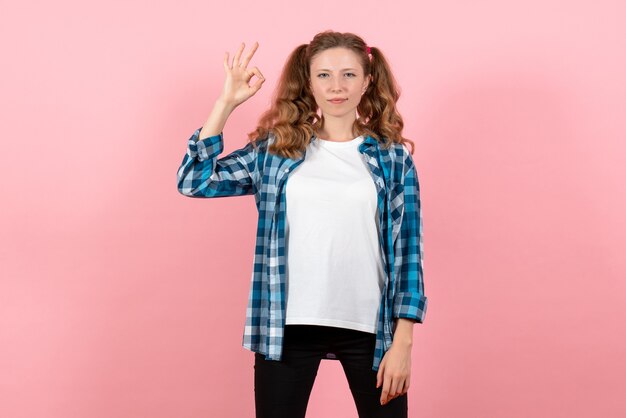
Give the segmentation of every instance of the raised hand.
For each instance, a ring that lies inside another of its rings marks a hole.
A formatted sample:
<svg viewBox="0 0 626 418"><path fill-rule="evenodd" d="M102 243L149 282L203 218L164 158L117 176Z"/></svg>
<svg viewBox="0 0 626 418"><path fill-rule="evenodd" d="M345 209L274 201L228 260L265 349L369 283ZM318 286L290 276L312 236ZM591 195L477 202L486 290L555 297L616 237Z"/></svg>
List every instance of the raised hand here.
<svg viewBox="0 0 626 418"><path fill-rule="evenodd" d="M226 78L220 99L233 108L244 102L258 91L265 80L259 69L256 66L248 70L247 66L259 45L256 41L251 51L241 61L240 58L246 44L242 43L233 60L232 64L229 64L229 53L225 52L224 65L226 74ZM254 74L259 78L254 85L250 86L249 83Z"/></svg>

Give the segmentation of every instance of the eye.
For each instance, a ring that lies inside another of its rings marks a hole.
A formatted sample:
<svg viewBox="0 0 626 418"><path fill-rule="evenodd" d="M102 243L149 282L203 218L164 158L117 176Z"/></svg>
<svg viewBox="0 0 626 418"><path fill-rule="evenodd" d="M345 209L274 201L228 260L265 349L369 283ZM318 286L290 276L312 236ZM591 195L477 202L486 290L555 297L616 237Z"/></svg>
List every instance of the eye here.
<svg viewBox="0 0 626 418"><path fill-rule="evenodd" d="M349 72L344 74L347 75L352 76L348 78L352 78L356 77L356 74L354 73ZM325 78L321 76L329 75L328 74L328 73L320 73L316 76L319 78Z"/></svg>

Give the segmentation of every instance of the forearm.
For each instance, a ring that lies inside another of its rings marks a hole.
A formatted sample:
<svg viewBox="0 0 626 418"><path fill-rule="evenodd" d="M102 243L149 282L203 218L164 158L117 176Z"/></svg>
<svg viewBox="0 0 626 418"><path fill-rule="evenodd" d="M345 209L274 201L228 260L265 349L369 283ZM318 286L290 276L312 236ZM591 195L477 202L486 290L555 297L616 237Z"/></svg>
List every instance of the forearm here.
<svg viewBox="0 0 626 418"><path fill-rule="evenodd" d="M200 132L199 139L200 140L216 135L222 132L228 118L234 109L234 107L220 99L218 99L215 103L210 115Z"/></svg>

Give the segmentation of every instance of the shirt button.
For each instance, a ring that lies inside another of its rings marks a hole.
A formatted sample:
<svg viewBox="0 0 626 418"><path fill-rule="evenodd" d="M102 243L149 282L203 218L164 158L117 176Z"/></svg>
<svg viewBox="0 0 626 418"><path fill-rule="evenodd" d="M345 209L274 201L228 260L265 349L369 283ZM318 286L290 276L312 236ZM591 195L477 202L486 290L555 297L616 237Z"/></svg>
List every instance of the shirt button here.
<svg viewBox="0 0 626 418"><path fill-rule="evenodd" d="M285 172L289 172L289 168L288 167L285 171Z"/></svg>

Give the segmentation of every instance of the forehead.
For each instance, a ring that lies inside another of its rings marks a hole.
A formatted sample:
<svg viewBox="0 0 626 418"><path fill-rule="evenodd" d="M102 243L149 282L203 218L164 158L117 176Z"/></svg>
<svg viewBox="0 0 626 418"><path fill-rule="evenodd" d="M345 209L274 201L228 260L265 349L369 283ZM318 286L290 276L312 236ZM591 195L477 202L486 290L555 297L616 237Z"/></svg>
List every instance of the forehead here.
<svg viewBox="0 0 626 418"><path fill-rule="evenodd" d="M337 47L324 50L313 57L311 63L311 68L314 70L318 68L333 69L339 70L345 68L361 68L359 58L355 52L346 48L341 47Z"/></svg>

